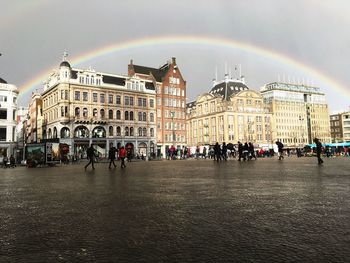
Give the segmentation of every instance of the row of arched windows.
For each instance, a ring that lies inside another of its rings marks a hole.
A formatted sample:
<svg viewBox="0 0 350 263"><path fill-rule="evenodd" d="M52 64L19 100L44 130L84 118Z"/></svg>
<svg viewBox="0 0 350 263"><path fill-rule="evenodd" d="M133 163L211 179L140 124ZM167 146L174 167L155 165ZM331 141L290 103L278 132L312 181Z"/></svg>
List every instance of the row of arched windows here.
<svg viewBox="0 0 350 263"><path fill-rule="evenodd" d="M75 107L75 117L81 117L88 118L88 110L87 108L83 108L82 115L81 115L81 111L79 107ZM98 116L98 111L95 107L93 110L93 117L98 118L98 117L102 118L105 118L105 110L101 109L99 113L100 115ZM125 111L124 114L124 120L134 120L134 112L132 111ZM145 112L138 112L138 121L147 121L147 113ZM108 114L108 119L114 119L114 111L109 109ZM121 111L117 110L115 114L115 118L118 120L121 120ZM150 122L154 122L154 113L150 113L149 118Z"/></svg>
<svg viewBox="0 0 350 263"><path fill-rule="evenodd" d="M138 127L136 135L134 127L124 127L124 133L123 131L124 136L129 136L148 137L148 131L146 127ZM89 138L90 133L87 127L82 125L77 127L74 131L74 138ZM92 131L92 138L106 138L106 130L101 126L97 126ZM58 138L57 129L55 126L53 129L49 128L48 131L44 130L43 134L43 138L46 139ZM115 130L113 126L109 126L108 131L108 136L122 136L122 128L118 125ZM60 138L70 138L70 128L65 127L60 130ZM154 128L149 128L149 136L154 138Z"/></svg>

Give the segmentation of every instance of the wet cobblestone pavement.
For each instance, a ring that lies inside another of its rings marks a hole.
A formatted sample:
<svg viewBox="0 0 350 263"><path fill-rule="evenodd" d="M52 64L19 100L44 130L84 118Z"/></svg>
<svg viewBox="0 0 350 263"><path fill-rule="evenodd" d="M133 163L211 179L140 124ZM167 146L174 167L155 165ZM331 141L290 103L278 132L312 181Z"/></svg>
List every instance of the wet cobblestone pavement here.
<svg viewBox="0 0 350 263"><path fill-rule="evenodd" d="M0 262L350 262L350 159L342 158L327 159L324 166L317 166L315 158L287 159L280 162L276 159L265 159L244 163L234 161L218 164L208 160L142 162L128 163L125 171L118 168L109 170L107 163L96 164L96 170L84 172L83 164L45 168L28 169L24 167L0 170Z"/></svg>

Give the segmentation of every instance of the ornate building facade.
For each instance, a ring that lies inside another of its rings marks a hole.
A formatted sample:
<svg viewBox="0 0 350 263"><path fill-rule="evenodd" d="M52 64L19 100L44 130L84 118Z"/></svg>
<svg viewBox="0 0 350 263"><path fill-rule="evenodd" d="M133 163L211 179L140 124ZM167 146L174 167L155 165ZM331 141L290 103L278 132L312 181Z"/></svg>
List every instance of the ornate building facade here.
<svg viewBox="0 0 350 263"><path fill-rule="evenodd" d="M136 154L147 156L155 152L156 140L156 96L155 87L152 81L139 78L97 72L91 68L86 70L71 68L70 64L64 60L60 65L59 70L53 73L47 80L42 94L44 123L43 128L43 136L45 140L57 139L61 142L69 145L71 153L84 157L88 146L92 143L96 150L102 157L106 156L111 144L115 146L124 146Z"/></svg>
<svg viewBox="0 0 350 263"><path fill-rule="evenodd" d="M251 142L256 145L270 147L272 142L270 125L271 115L263 101L263 97L257 92L248 88L243 79L230 79L227 74L224 80L219 82L214 82L214 87L207 93L201 95L193 102L187 104L187 122L188 146L207 145L212 145L217 142L221 143L225 142L234 144L238 141L245 142Z"/></svg>
<svg viewBox="0 0 350 263"><path fill-rule="evenodd" d="M0 157L5 156L15 155L16 146L15 139L16 139L15 132L17 122L16 121L17 103L18 93L19 93L17 88L15 85L9 84L4 80L0 77Z"/></svg>
<svg viewBox="0 0 350 263"><path fill-rule="evenodd" d="M329 117L329 111L325 96L318 88L304 85L275 82L267 84L260 90L265 102L268 106L273 115L272 122L272 135L274 140L278 140L285 144L285 146L292 147L300 147L306 144L311 144L316 137L320 139L322 143L327 143L331 142Z"/></svg>
<svg viewBox="0 0 350 263"><path fill-rule="evenodd" d="M172 58L172 60L158 68L147 67L134 64L132 60L128 66L128 75L131 77L137 77L143 79L152 81L156 88L157 112L157 156L161 155L165 156L168 149L173 145L178 149L187 145L186 134L186 83L180 71L175 58Z"/></svg>
<svg viewBox="0 0 350 263"><path fill-rule="evenodd" d="M350 112L343 112L339 113L330 115L330 122L331 134L332 142L335 143L350 142Z"/></svg>

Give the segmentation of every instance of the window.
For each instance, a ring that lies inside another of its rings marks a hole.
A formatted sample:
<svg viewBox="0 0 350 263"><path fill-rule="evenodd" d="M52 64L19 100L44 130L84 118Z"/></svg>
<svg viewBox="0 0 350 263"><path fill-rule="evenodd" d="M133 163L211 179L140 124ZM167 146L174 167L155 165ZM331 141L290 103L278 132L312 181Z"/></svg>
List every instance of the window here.
<svg viewBox="0 0 350 263"><path fill-rule="evenodd" d="M120 110L117 110L116 117L117 120L120 120L121 118L121 114Z"/></svg>
<svg viewBox="0 0 350 263"><path fill-rule="evenodd" d="M154 122L154 113L150 113L150 122Z"/></svg>
<svg viewBox="0 0 350 263"><path fill-rule="evenodd" d="M83 101L88 101L88 92L83 92Z"/></svg>
<svg viewBox="0 0 350 263"><path fill-rule="evenodd" d="M153 108L154 108L154 99L150 99L150 107Z"/></svg>
<svg viewBox="0 0 350 263"><path fill-rule="evenodd" d="M138 106L141 107L142 105L142 98L138 98Z"/></svg>
<svg viewBox="0 0 350 263"><path fill-rule="evenodd" d="M80 100L80 91L75 91L75 100L78 101Z"/></svg>
<svg viewBox="0 0 350 263"><path fill-rule="evenodd" d="M6 120L7 118L7 110L5 109L6 110L2 109L0 111L0 119Z"/></svg>
<svg viewBox="0 0 350 263"><path fill-rule="evenodd" d="M138 128L138 136L141 137L142 135L142 128L140 128L142 127Z"/></svg>
<svg viewBox="0 0 350 263"><path fill-rule="evenodd" d="M113 136L113 126L109 126L109 136Z"/></svg>
<svg viewBox="0 0 350 263"><path fill-rule="evenodd" d="M93 117L96 118L97 118L97 113L98 115L96 107L94 110L93 108Z"/></svg>
<svg viewBox="0 0 350 263"><path fill-rule="evenodd" d="M130 106L133 106L134 104L134 97L131 97L130 95Z"/></svg>
<svg viewBox="0 0 350 263"><path fill-rule="evenodd" d="M113 102L113 95L108 95L108 103L112 104Z"/></svg>
<svg viewBox="0 0 350 263"><path fill-rule="evenodd" d="M143 131L143 136L146 137L147 135L147 130L144 126Z"/></svg>
<svg viewBox="0 0 350 263"><path fill-rule="evenodd" d="M97 102L98 101L97 96L98 96L97 93L93 93L93 102Z"/></svg>
<svg viewBox="0 0 350 263"><path fill-rule="evenodd" d="M0 141L6 141L6 134L7 130L6 132L6 127L0 127Z"/></svg>
<svg viewBox="0 0 350 263"><path fill-rule="evenodd" d="M138 112L138 121L142 121L142 113L140 112Z"/></svg>
<svg viewBox="0 0 350 263"><path fill-rule="evenodd" d="M147 117L145 116L147 116L145 111L144 113L143 111L143 121L147 121Z"/></svg>
<svg viewBox="0 0 350 263"><path fill-rule="evenodd" d="M127 111L125 111L125 116L124 120L129 120L129 112Z"/></svg>
<svg viewBox="0 0 350 263"><path fill-rule="evenodd" d="M146 98L143 98L142 101L142 105L143 107L147 107L147 102Z"/></svg>
<svg viewBox="0 0 350 263"><path fill-rule="evenodd" d="M129 136L129 128L127 127L125 127L125 136Z"/></svg>
<svg viewBox="0 0 350 263"><path fill-rule="evenodd" d="M130 136L134 136L134 128L132 127L130 127Z"/></svg>
<svg viewBox="0 0 350 263"><path fill-rule="evenodd" d="M121 97L122 96L118 95L116 97L116 104L119 105L121 104Z"/></svg>
<svg viewBox="0 0 350 263"><path fill-rule="evenodd" d="M83 117L86 118L88 117L88 109L87 108L83 108Z"/></svg>
<svg viewBox="0 0 350 263"><path fill-rule="evenodd" d="M0 102L7 102L7 96L0 96Z"/></svg>
<svg viewBox="0 0 350 263"><path fill-rule="evenodd" d="M75 109L75 117L80 117L80 109L81 108L77 107Z"/></svg>
<svg viewBox="0 0 350 263"><path fill-rule="evenodd" d="M100 103L105 103L105 94L100 94Z"/></svg>
<svg viewBox="0 0 350 263"><path fill-rule="evenodd" d="M157 105L160 106L162 105L161 100L161 98L157 98Z"/></svg>
<svg viewBox="0 0 350 263"><path fill-rule="evenodd" d="M100 113L101 118L105 118L105 112L103 108L102 110L101 108Z"/></svg>
<svg viewBox="0 0 350 263"><path fill-rule="evenodd" d="M129 115L129 119L132 120L134 120L134 116L132 115L134 115L133 111L130 111Z"/></svg>
<svg viewBox="0 0 350 263"><path fill-rule="evenodd" d="M113 110L109 110L109 114L108 112L109 119L113 119Z"/></svg>
<svg viewBox="0 0 350 263"><path fill-rule="evenodd" d="M150 136L153 137L154 137L154 129L152 128L150 128Z"/></svg>
<svg viewBox="0 0 350 263"><path fill-rule="evenodd" d="M116 133L117 136L121 136L121 130L120 126L117 126L116 131L117 135Z"/></svg>
<svg viewBox="0 0 350 263"><path fill-rule="evenodd" d="M131 105L130 104L129 96L124 96L124 105L129 106L127 105Z"/></svg>

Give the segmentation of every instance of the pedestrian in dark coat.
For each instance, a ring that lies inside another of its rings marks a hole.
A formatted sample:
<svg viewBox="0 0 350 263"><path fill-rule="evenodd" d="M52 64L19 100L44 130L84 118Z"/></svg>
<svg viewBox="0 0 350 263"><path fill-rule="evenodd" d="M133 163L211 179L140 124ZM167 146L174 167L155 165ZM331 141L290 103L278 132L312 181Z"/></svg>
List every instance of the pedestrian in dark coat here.
<svg viewBox="0 0 350 263"><path fill-rule="evenodd" d="M250 159L255 158L256 161L257 159L256 155L255 153L254 146L250 141L248 145L249 149L249 153Z"/></svg>
<svg viewBox="0 0 350 263"><path fill-rule="evenodd" d="M278 148L278 152L279 158L278 160L284 159L283 152L283 148L284 146L282 142L278 141L277 140L276 144Z"/></svg>
<svg viewBox="0 0 350 263"><path fill-rule="evenodd" d="M227 146L225 142L223 142L222 147L221 153L223 160L227 161Z"/></svg>
<svg viewBox="0 0 350 263"><path fill-rule="evenodd" d="M318 164L322 164L323 162L323 160L321 158L322 149L322 145L319 139L318 138L314 138L314 141L316 145L316 151L318 162Z"/></svg>
<svg viewBox="0 0 350 263"><path fill-rule="evenodd" d="M109 169L111 169L111 168L112 163L114 167L116 167L115 162L114 162L116 158L116 149L112 144L111 147L109 150L108 157L110 161L109 164Z"/></svg>
<svg viewBox="0 0 350 263"><path fill-rule="evenodd" d="M239 140L238 143L238 158L239 156L238 161L242 161L241 160L243 156L243 145Z"/></svg>
<svg viewBox="0 0 350 263"><path fill-rule="evenodd" d="M90 164L92 165L92 169L95 169L94 166L95 153L94 150L92 143L91 145L87 150L87 157L89 160L88 164L85 167L85 171Z"/></svg>
<svg viewBox="0 0 350 263"><path fill-rule="evenodd" d="M221 161L221 151L220 146L217 141L214 147L214 156L216 157L216 161L218 162ZM214 160L215 162L215 159Z"/></svg>
<svg viewBox="0 0 350 263"><path fill-rule="evenodd" d="M244 161L249 160L249 147L247 142L246 141L243 147L243 159Z"/></svg>

